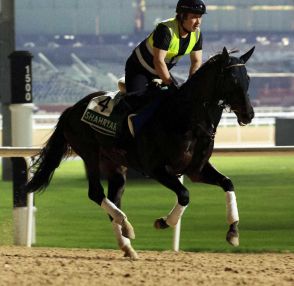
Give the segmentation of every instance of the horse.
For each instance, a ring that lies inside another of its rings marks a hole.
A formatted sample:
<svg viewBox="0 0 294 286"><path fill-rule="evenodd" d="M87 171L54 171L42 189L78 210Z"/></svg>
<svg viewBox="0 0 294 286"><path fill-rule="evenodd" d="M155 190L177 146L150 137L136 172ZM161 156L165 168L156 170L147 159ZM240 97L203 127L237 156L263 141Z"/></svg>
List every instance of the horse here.
<svg viewBox="0 0 294 286"><path fill-rule="evenodd" d="M73 151L84 160L88 183L88 197L105 210L111 220L118 245L126 257L137 259L137 254L131 244L131 239L135 239L135 232L125 213L121 209L121 200L124 190L128 168L134 169L157 181L174 192L177 197L177 202L167 215L155 220L154 226L158 229L164 229L168 227L174 227L182 216L189 202L189 191L179 180L179 175L185 175L193 182L199 182L219 186L225 192L226 208L226 217L229 228L226 235L226 240L233 246L239 246L239 233L238 229L239 217L236 198L233 183L230 178L220 173L209 161L214 147L214 137L224 109L230 109L236 116L237 121L241 126L249 124L254 116L254 111L250 101L248 90L250 81L245 64L251 56L255 46L240 57L233 56L233 51L228 51L225 46L221 52L213 56L202 65L196 73L171 94L162 96L157 108L137 136L133 137L124 121L122 137L104 140L107 136L98 132L88 124L80 120L87 106L92 99L104 95L104 91L96 92L85 97L64 111L60 117L54 131L36 158L33 168L33 176L24 187L26 192L43 191L49 185L55 170L66 157ZM108 192L107 198L100 181L102 175L106 176L108 183ZM134 100L135 96L126 96L125 100ZM151 92L156 95L161 92L156 89ZM139 102L143 97L138 97Z"/></svg>

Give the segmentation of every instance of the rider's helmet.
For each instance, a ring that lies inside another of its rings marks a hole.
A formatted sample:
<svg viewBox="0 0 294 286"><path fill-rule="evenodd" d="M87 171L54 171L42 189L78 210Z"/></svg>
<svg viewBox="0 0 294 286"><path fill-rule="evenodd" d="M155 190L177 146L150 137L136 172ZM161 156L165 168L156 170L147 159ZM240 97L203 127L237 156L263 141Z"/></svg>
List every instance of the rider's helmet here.
<svg viewBox="0 0 294 286"><path fill-rule="evenodd" d="M177 4L176 11L176 13L180 14L185 13L201 14L206 14L206 7L203 1L201 0L179 0Z"/></svg>

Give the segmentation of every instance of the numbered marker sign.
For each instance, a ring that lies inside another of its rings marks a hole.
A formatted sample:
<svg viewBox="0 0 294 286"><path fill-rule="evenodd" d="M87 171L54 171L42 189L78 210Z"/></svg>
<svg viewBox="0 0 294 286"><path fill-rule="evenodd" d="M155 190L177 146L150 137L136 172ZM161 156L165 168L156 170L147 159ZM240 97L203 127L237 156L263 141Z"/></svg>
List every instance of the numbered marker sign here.
<svg viewBox="0 0 294 286"><path fill-rule="evenodd" d="M32 84L31 67L30 65L26 65L25 68L25 100L31 102L32 100Z"/></svg>
<svg viewBox="0 0 294 286"><path fill-rule="evenodd" d="M32 95L32 54L27 51L16 51L9 55L10 61L11 87L11 103L31 103L33 98Z"/></svg>

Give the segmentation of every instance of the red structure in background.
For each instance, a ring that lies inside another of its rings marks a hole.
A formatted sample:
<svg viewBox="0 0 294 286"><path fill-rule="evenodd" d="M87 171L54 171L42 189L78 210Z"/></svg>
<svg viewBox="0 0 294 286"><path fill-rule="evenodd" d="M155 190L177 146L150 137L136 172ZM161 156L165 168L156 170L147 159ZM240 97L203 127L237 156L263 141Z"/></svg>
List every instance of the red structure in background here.
<svg viewBox="0 0 294 286"><path fill-rule="evenodd" d="M285 107L294 105L294 75L275 76L274 75L270 76L256 78L253 78L252 83L251 81L252 86L251 90L255 94L254 98L257 106L281 106Z"/></svg>

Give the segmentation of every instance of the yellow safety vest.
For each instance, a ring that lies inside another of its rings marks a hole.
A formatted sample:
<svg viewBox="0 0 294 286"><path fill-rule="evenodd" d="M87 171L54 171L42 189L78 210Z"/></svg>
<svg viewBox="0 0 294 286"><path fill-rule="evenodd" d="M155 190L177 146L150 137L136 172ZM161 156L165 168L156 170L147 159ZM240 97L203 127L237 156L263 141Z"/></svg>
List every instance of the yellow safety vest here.
<svg viewBox="0 0 294 286"><path fill-rule="evenodd" d="M178 56L180 43L180 39L178 22L175 18L171 18L166 20L160 23L168 27L171 34L171 41L165 58L165 62L168 63L175 63L183 56L181 55ZM191 33L190 36L190 40L187 48L184 54L184 55L189 54L190 54L193 48L199 39L200 35L200 29L195 30L197 31ZM152 32L147 39L146 44L147 48L152 55L153 55L153 33L155 32Z"/></svg>

